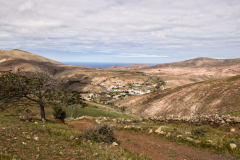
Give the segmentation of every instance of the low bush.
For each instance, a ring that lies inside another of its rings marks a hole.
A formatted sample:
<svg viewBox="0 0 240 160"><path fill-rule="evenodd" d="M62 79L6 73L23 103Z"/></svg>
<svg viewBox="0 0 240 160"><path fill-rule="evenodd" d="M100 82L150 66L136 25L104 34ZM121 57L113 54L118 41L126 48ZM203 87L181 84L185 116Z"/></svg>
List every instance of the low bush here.
<svg viewBox="0 0 240 160"><path fill-rule="evenodd" d="M96 126L89 129L85 131L84 132L83 138L97 142L100 142L109 143L109 144L117 140L116 139L114 136L114 133L112 128L108 125L107 124L103 124L103 125Z"/></svg>
<svg viewBox="0 0 240 160"><path fill-rule="evenodd" d="M64 120L66 117L66 111L64 111L62 107L57 105L56 104L53 108L53 114L55 118L60 119L63 123L64 121Z"/></svg>
<svg viewBox="0 0 240 160"><path fill-rule="evenodd" d="M196 136L201 136L201 137L205 135L205 133L207 133L210 129L210 127L208 126L199 126L201 127L193 128L192 130L192 134Z"/></svg>

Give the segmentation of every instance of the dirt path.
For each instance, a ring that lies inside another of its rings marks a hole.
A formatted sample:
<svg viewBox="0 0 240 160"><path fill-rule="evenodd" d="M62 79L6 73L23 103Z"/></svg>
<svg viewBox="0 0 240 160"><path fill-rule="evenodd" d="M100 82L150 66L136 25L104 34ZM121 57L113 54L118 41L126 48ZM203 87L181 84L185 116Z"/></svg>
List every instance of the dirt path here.
<svg viewBox="0 0 240 160"><path fill-rule="evenodd" d="M155 160L173 160L171 159L178 160L234 160L237 159L232 157L221 155L215 154L212 152L208 150L201 150L195 147L186 145L184 144L178 144L174 142L172 142L166 141L160 138L157 138L143 134L134 132L122 131L117 131L115 132L117 139L121 141L121 145L120 146L134 152L145 155L146 156ZM73 121L67 123L75 129L82 131L87 128L94 125L92 123L84 121Z"/></svg>
<svg viewBox="0 0 240 160"><path fill-rule="evenodd" d="M78 131L83 131L89 128L89 127L93 127L94 126L91 122L83 121L73 121L66 123L74 128L72 129L80 130Z"/></svg>

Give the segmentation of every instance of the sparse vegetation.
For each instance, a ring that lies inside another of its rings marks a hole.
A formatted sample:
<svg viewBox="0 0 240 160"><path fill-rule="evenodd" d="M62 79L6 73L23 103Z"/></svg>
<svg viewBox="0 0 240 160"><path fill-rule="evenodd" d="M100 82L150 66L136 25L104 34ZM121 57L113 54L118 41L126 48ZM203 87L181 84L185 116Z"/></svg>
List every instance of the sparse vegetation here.
<svg viewBox="0 0 240 160"><path fill-rule="evenodd" d="M77 135L82 134L78 131L70 128L66 125L61 125L52 121L49 121L45 123L35 120L32 122L20 122L16 116L7 114L0 113L0 139L1 143L0 148L0 159L6 160L19 159L68 159L70 158L91 160L96 158L100 160L113 159L119 160L123 158L123 157L127 159L131 158L132 159L149 160L149 158L143 156L136 153L131 152L118 147L112 147L108 145L102 145L94 141L88 142L78 139L69 140L72 135ZM34 123L38 121L38 124Z"/></svg>
<svg viewBox="0 0 240 160"><path fill-rule="evenodd" d="M98 143L102 142L110 144L117 141L118 140L114 137L114 133L113 130L109 125L105 124L101 125L95 126L91 128L90 128L85 131L84 130L84 134L83 137L89 140L95 141L96 142L100 142Z"/></svg>
<svg viewBox="0 0 240 160"><path fill-rule="evenodd" d="M209 126L205 125L203 126L197 127L192 129L192 134L196 136L201 136L201 137L205 135L205 133L207 133L211 128Z"/></svg>

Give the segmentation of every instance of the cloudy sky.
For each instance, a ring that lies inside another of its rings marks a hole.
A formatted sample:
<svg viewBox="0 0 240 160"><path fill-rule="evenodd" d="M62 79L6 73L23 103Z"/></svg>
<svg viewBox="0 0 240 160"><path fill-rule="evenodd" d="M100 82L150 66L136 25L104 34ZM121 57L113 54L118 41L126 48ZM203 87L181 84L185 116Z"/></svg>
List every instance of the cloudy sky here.
<svg viewBox="0 0 240 160"><path fill-rule="evenodd" d="M31 52L62 62L116 62L139 63L160 63L171 62L190 59L198 57L225 58L240 58L240 0L0 0L0 49L8 50L16 48Z"/></svg>

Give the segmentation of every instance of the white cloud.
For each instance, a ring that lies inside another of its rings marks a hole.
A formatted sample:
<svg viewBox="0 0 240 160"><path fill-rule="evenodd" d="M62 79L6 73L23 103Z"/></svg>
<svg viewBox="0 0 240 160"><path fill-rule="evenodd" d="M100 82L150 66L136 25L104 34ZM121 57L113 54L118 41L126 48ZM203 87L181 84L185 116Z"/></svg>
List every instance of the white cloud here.
<svg viewBox="0 0 240 160"><path fill-rule="evenodd" d="M161 58L165 57L165 58L170 56L153 55L147 54L130 54L124 53L126 54L117 55L117 57L150 57L148 58L157 57L161 57Z"/></svg>
<svg viewBox="0 0 240 160"><path fill-rule="evenodd" d="M192 56L201 56L203 52L221 57L227 52L232 57L236 57L240 49L239 43L240 39L240 0L234 0L229 1L223 0L183 0L179 1L173 0L129 0L125 1L115 0L98 0L97 2L93 0L73 0L69 1L63 0L50 0L46 1L40 0L24 0L12 1L0 0L0 48L10 48L20 45L24 50L33 49L71 51L88 53L89 55L102 54L107 55L124 56L120 53L128 53L134 57L151 57L165 55L172 57L179 55L187 57Z"/></svg>
<svg viewBox="0 0 240 160"><path fill-rule="evenodd" d="M22 12L24 11L33 10L35 6L35 4L31 1L27 1L23 3L19 6L18 10Z"/></svg>

